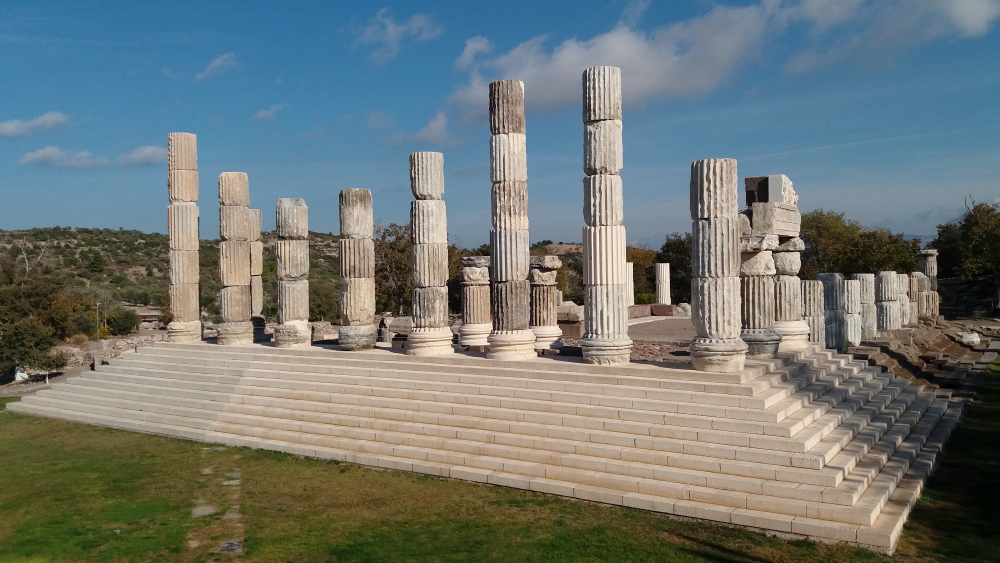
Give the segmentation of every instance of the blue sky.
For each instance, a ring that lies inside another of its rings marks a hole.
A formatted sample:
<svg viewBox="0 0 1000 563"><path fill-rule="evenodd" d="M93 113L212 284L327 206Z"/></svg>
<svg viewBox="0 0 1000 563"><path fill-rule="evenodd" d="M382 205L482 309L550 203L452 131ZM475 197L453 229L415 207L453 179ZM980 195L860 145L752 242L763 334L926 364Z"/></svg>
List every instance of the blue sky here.
<svg viewBox="0 0 1000 563"><path fill-rule="evenodd" d="M264 209L265 228L273 228L276 198L305 197L313 230L338 233L337 192L347 187L373 190L376 221L406 222L410 203L406 155L419 149L444 152L450 236L459 245L476 246L488 240L490 204L485 84L500 77L526 81L531 240L579 241L582 221L582 124L580 114L580 74L585 67L610 63L623 68L626 225L630 242L658 247L666 233L689 231L688 180L691 160L725 156L738 159L741 177L785 173L794 181L803 211L819 208L840 211L865 224L913 234L934 234L936 225L960 213L965 198L1000 202L1000 0L771 0L751 1L399 2L54 2L7 0L0 4L0 229L61 225L165 231L167 132L184 131L198 134L203 238L218 237L216 178L222 171L246 171L250 178L252 206Z"/></svg>

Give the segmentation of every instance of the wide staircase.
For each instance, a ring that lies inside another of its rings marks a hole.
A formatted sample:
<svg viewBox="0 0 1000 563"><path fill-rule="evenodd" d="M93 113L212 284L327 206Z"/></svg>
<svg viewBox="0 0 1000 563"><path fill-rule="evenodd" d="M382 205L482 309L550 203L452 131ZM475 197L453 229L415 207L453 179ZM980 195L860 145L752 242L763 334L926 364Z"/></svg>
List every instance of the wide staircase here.
<svg viewBox="0 0 1000 563"><path fill-rule="evenodd" d="M547 357L533 361L499 362L464 353L445 358L414 358L386 348L352 353L318 347L294 351L258 345L224 347L205 343L164 343L142 349L7 407L10 411L215 443L266 449L511 487L827 540L845 541L892 552L907 515L959 415L961 405L850 357L816 347L772 360L748 362L743 373L702 373L678 364L634 363L624 366L587 366L579 358Z"/></svg>

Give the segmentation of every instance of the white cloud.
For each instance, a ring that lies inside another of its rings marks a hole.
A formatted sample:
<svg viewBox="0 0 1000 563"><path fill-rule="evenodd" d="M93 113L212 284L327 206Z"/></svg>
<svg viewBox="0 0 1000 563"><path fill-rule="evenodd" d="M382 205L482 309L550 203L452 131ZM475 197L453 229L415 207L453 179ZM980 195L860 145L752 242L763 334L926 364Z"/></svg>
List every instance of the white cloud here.
<svg viewBox="0 0 1000 563"><path fill-rule="evenodd" d="M160 70L163 75L173 80L180 80L184 77L179 73L174 71L166 67L162 67Z"/></svg>
<svg viewBox="0 0 1000 563"><path fill-rule="evenodd" d="M210 62L204 71L195 76L195 80L200 81L210 76L218 74L229 68L237 66L237 62L234 53L227 53L217 57L217 58Z"/></svg>
<svg viewBox="0 0 1000 563"><path fill-rule="evenodd" d="M438 112L429 122L425 127L413 135L412 140L416 142L439 144L449 144L453 141L447 131L447 117L444 112Z"/></svg>
<svg viewBox="0 0 1000 563"><path fill-rule="evenodd" d="M39 132L51 131L59 128L65 125L69 121L69 117L62 113L55 111L51 111L40 116L26 121L16 119L3 122L0 122L0 137L12 138L24 136Z"/></svg>
<svg viewBox="0 0 1000 563"><path fill-rule="evenodd" d="M260 110L251 118L254 120L258 120L269 121L274 119L278 111L288 107L288 104L276 104L267 109Z"/></svg>
<svg viewBox="0 0 1000 563"><path fill-rule="evenodd" d="M79 168L92 168L104 166L110 162L107 156L94 157L89 151L73 151L61 149L55 146L49 146L38 150L27 153L18 161L19 165L32 164Z"/></svg>
<svg viewBox="0 0 1000 563"><path fill-rule="evenodd" d="M156 146L141 146L134 149L129 153L119 155L117 159L119 164L126 166L147 166L161 164L167 162L168 153L166 147Z"/></svg>
<svg viewBox="0 0 1000 563"><path fill-rule="evenodd" d="M365 28L361 30L353 46L374 44L382 45L369 55L370 60L378 64L382 64L398 56L401 41L408 36L418 42L426 41L440 36L443 31L443 27L427 14L414 14L404 23L398 24L393 20L391 12L388 8L382 8Z"/></svg>
<svg viewBox="0 0 1000 563"><path fill-rule="evenodd" d="M619 23L628 27L635 27L639 22L650 4L650 0L631 0L626 5L622 12Z"/></svg>
<svg viewBox="0 0 1000 563"><path fill-rule="evenodd" d="M366 122L369 128L376 131L392 129L395 125L395 119L393 115L379 110L371 112L367 117Z"/></svg>
<svg viewBox="0 0 1000 563"><path fill-rule="evenodd" d="M461 70L469 68L472 64L476 55L480 53L488 53L495 47L485 36L477 36L466 40L465 48L462 53L455 61L455 67Z"/></svg>

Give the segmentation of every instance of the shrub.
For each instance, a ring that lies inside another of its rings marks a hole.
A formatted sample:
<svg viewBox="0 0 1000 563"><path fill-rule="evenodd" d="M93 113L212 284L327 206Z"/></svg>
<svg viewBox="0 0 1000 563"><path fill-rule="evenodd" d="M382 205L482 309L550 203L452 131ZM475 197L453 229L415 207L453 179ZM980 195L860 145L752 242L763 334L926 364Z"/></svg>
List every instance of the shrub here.
<svg viewBox="0 0 1000 563"><path fill-rule="evenodd" d="M123 307L113 310L109 315L107 321L107 327L112 335L125 335L137 330L141 322L140 316L132 309Z"/></svg>

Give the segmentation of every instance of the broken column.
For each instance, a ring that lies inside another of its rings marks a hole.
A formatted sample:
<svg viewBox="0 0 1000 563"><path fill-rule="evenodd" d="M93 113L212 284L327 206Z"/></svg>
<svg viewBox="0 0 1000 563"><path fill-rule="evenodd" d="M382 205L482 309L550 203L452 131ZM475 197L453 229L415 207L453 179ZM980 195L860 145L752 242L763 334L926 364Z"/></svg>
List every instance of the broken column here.
<svg viewBox="0 0 1000 563"><path fill-rule="evenodd" d="M901 328L901 320L900 307L898 299L899 289L899 278L894 271L880 271L875 278L876 320L876 327L878 331L897 330Z"/></svg>
<svg viewBox="0 0 1000 563"><path fill-rule="evenodd" d="M249 206L249 187L247 174L242 172L223 172L219 177L220 229L219 262L221 287L220 294L220 309L223 322L217 327L219 344L226 345L247 344L253 342L253 327L250 321L251 313L251 256L250 243L253 221Z"/></svg>
<svg viewBox="0 0 1000 563"><path fill-rule="evenodd" d="M670 263L655 263L655 270L656 296L656 303L661 304L672 304L671 300L670 283Z"/></svg>
<svg viewBox="0 0 1000 563"><path fill-rule="evenodd" d="M375 264L373 236L373 209L371 192L367 189L344 189L339 193L340 228L341 232L340 247L340 261L342 281L341 296L341 326L339 330L339 345L342 350L354 351L371 349L375 344L378 329L374 322L375 306L375 285L374 270ZM414 312L426 305L435 305L436 301L426 304L422 301L413 303ZM445 317L447 317L447 300L445 296Z"/></svg>
<svg viewBox="0 0 1000 563"><path fill-rule="evenodd" d="M250 209L251 216L250 247L250 267L251 281L250 285L251 299L251 323L253 327L253 342L260 342L268 340L265 330L266 326L266 319L262 316L263 304L262 272L263 268L263 244L261 237L262 214L260 209Z"/></svg>
<svg viewBox="0 0 1000 563"><path fill-rule="evenodd" d="M859 282L860 313L861 329L861 336L862 340L868 340L876 338L877 324L877 315L875 301L875 275L868 273L855 273L851 278Z"/></svg>
<svg viewBox="0 0 1000 563"><path fill-rule="evenodd" d="M309 285L308 278L309 270L308 209L303 199L295 198L281 198L276 201L276 233L275 252L277 269L278 301L278 323L274 335L275 346L281 348L307 347L311 345L311 331L308 323L309 313ZM343 273L344 245L340 249Z"/></svg>
<svg viewBox="0 0 1000 563"><path fill-rule="evenodd" d="M743 371L748 346L740 337L741 325L740 268L740 221L737 215L738 190L737 162L733 159L708 159L693 162L691 167L690 204L693 223L692 266L692 320L696 333L690 344L693 367L701 371L724 372Z"/></svg>
<svg viewBox="0 0 1000 563"><path fill-rule="evenodd" d="M919 321L919 297L921 286L921 278L926 277L920 272L912 272L909 276L908 280L909 284L908 296L909 300L909 320L910 324L917 324Z"/></svg>
<svg viewBox="0 0 1000 563"><path fill-rule="evenodd" d="M937 318L940 314L940 299L938 291L938 271L937 262L938 250L934 249L924 249L919 252L920 262L920 270L928 279L930 288L928 298L929 317Z"/></svg>
<svg viewBox="0 0 1000 563"><path fill-rule="evenodd" d="M448 315L448 241L446 205L442 199L444 192L443 154L436 152L418 152L410 155L410 169L411 191L416 199L411 203L412 281L413 327L407 338L407 354L417 356L440 356L454 353Z"/></svg>
<svg viewBox="0 0 1000 563"><path fill-rule="evenodd" d="M844 338L847 346L859 346L862 339L861 294L861 283L857 280L852 279L844 281Z"/></svg>
<svg viewBox="0 0 1000 563"><path fill-rule="evenodd" d="M930 279L926 275L921 272L914 272L911 276L911 280L915 280L916 289L917 289L916 295L917 313L918 318L924 318L931 317ZM911 290L911 300L913 297Z"/></svg>
<svg viewBox="0 0 1000 563"><path fill-rule="evenodd" d="M584 164L584 212L585 226L583 230L584 332L581 342L585 362L596 364L617 364L630 362L632 342L628 335L628 285L625 246L625 228L621 225L623 218L622 180L619 174L623 166L621 91L621 71L618 67L603 66L586 69L583 74Z"/></svg>
<svg viewBox="0 0 1000 563"><path fill-rule="evenodd" d="M557 308L561 303L558 298L559 292L556 288L556 278L558 270L563 264L558 256L531 256L530 261L531 270L529 276L531 287L531 297L530 328L535 336L534 348L538 351L553 350L562 347L561 339L562 331L558 325Z"/></svg>
<svg viewBox="0 0 1000 563"><path fill-rule="evenodd" d="M765 235L741 234L740 244L741 256L740 274L741 328L740 337L748 346L746 357L756 359L773 358L781 341L781 336L774 328L776 313L775 265L772 251L778 247L777 235Z"/></svg>
<svg viewBox="0 0 1000 563"><path fill-rule="evenodd" d="M823 284L824 298L824 308L826 343L826 348L836 349L842 352L846 350L847 344L845 329L845 281L843 275L839 273L822 273L817 275L817 279Z"/></svg>
<svg viewBox="0 0 1000 563"><path fill-rule="evenodd" d="M463 346L476 347L482 352L488 344L487 339L492 330L492 323L490 303L490 275L489 271L490 261L490 256L470 256L462 258L462 324L459 329L459 344Z"/></svg>
<svg viewBox="0 0 1000 563"><path fill-rule="evenodd" d="M780 334L782 339L778 350L784 352L803 350L808 347L810 330L808 323L802 317L802 286L798 274L801 267L801 253L805 245L800 237L792 237L780 243L778 247L773 253L776 273L775 278L775 286L776 304L774 330Z"/></svg>
<svg viewBox="0 0 1000 563"><path fill-rule="evenodd" d="M897 274L899 292L897 295L897 301L899 302L901 325L907 325L916 320L911 321L909 317L909 298L908 294L909 290L909 276L906 274Z"/></svg>
<svg viewBox="0 0 1000 563"><path fill-rule="evenodd" d="M824 309L825 305L824 289L823 282L816 280L801 280L803 311L803 319L809 327L809 342L821 344L826 347L826 322Z"/></svg>
<svg viewBox="0 0 1000 563"><path fill-rule="evenodd" d="M199 295L199 223L197 154L196 135L176 132L168 134L168 195L170 203L167 209L169 248L169 301L172 320L167 326L168 340L174 342L200 341L202 334Z"/></svg>

